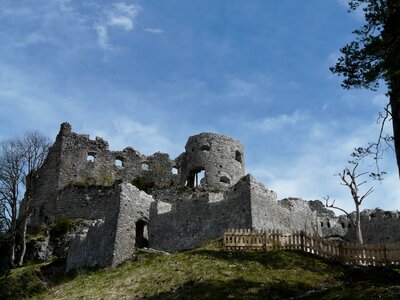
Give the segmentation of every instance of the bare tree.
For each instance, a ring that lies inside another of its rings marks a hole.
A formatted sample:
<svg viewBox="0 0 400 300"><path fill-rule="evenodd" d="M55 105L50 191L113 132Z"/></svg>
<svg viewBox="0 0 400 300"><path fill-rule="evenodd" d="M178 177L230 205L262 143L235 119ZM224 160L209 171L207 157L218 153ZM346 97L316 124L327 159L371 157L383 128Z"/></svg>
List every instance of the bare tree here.
<svg viewBox="0 0 400 300"><path fill-rule="evenodd" d="M373 188L369 188L365 193L360 192L360 186L366 183L368 181L356 182L359 178L369 173L368 172L357 174L356 172L359 165L357 162L351 170L347 167L341 172L335 175L340 177L342 185L347 186L351 193L353 201L355 205L355 221L353 218L347 211L339 207L335 206L335 200L333 200L332 204L329 204L329 196L325 197L324 198L326 202L326 206L332 208L337 209L345 213L356 229L356 234L357 242L362 245L364 244L363 239L361 228L360 207L364 199L373 192Z"/></svg>
<svg viewBox="0 0 400 300"><path fill-rule="evenodd" d="M32 185L32 181L37 175L37 170L41 167L48 152L50 144L50 140L37 132L33 132L25 135L21 138L10 139L0 143L0 219L5 225L5 231L6 231L10 249L10 261L11 265L15 265L16 257L15 250L18 225L18 215L23 228L22 233L22 254L18 262L19 266L23 261L23 257L26 249L25 245L26 228L30 213L30 204ZM24 205L20 206L22 198L24 198ZM23 207L23 211L19 210Z"/></svg>
<svg viewBox="0 0 400 300"><path fill-rule="evenodd" d="M31 214L31 209L30 205L32 193L32 184L34 180L38 175L38 170L43 164L47 156L50 145L50 139L37 132L32 132L27 134L21 139L19 139L19 149L22 155L25 166L22 170L22 183L25 188L25 194L20 213L22 225L22 238L21 236L22 246L21 253L18 264L18 265L22 266L26 250L26 235L27 227Z"/></svg>
<svg viewBox="0 0 400 300"><path fill-rule="evenodd" d="M0 146L0 206L1 204L0 217L5 225L9 247L10 262L13 266L15 259L15 249L17 229L18 205L19 198L21 194L20 187L21 189L21 182L23 163L22 155L19 151L18 146L18 141L14 139L13 139L2 142Z"/></svg>

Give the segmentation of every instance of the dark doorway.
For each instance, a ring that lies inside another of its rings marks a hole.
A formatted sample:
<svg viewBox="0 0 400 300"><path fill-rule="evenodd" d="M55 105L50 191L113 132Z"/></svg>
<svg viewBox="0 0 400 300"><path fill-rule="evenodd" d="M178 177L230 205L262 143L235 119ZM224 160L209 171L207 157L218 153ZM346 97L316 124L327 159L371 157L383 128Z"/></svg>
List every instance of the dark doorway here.
<svg viewBox="0 0 400 300"><path fill-rule="evenodd" d="M145 221L141 220L140 220L136 222L136 236L135 247L140 248L148 247L148 237L147 224Z"/></svg>

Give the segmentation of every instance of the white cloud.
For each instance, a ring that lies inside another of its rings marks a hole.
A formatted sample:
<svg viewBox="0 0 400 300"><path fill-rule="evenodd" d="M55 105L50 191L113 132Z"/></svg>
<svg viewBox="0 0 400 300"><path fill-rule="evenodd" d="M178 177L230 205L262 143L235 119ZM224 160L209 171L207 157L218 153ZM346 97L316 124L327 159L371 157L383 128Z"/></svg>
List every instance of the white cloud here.
<svg viewBox="0 0 400 300"><path fill-rule="evenodd" d="M98 45L104 50L112 50L113 48L109 38L109 33L108 31L109 27L113 27L125 30L126 31L131 31L134 27L137 21L137 16L142 10L141 6L133 4L129 5L124 3L115 3L103 9L104 15L103 19L97 21L94 27L97 33L98 39Z"/></svg>
<svg viewBox="0 0 400 300"><path fill-rule="evenodd" d="M132 30L136 22L136 19L139 13L142 9L140 5L128 5L124 3L117 3L112 5L110 9L106 11L107 19L107 25L112 26L119 27L127 31Z"/></svg>
<svg viewBox="0 0 400 300"><path fill-rule="evenodd" d="M149 155L158 151L164 151L170 154L170 150L174 148L174 144L165 136L160 131L159 127L154 123L146 124L142 122L132 120L124 116L116 115L111 123L99 130L98 126L102 126L102 124L92 124L89 126L84 126L82 131L91 133L91 137L100 136L109 142L111 150L122 150L128 146L132 146L137 150L143 154ZM135 143L130 145L130 142Z"/></svg>
<svg viewBox="0 0 400 300"><path fill-rule="evenodd" d="M98 40L97 40L100 47L105 50L109 50L112 48L110 42L109 43L108 33L106 27L101 25L94 26L97 33Z"/></svg>
<svg viewBox="0 0 400 300"><path fill-rule="evenodd" d="M51 86L51 80L43 73L39 71L34 72L21 70L9 65L0 64L0 105L2 109L0 111L0 119L5 118L8 122L7 126L8 130L12 129L16 134L21 133L29 128L25 124L34 124L35 129L52 132L52 139L54 133L57 129L57 125L64 121L65 116L73 115L77 117L82 116L80 106L73 102L69 97L54 90ZM35 77L30 75L35 73Z"/></svg>
<svg viewBox="0 0 400 300"><path fill-rule="evenodd" d="M133 26L133 22L129 17L123 16L115 16L110 18L107 24L111 26L121 27L123 29L127 31L128 31L132 30Z"/></svg>
<svg viewBox="0 0 400 300"><path fill-rule="evenodd" d="M268 117L261 120L252 121L247 123L248 126L253 129L259 130L264 132L280 130L284 127L289 126L295 126L298 122L304 121L308 118L308 114L302 112L296 111L289 115L287 114L282 114L275 117Z"/></svg>
<svg viewBox="0 0 400 300"><path fill-rule="evenodd" d="M160 28L145 28L144 31L151 33L157 34L161 34L165 32Z"/></svg>
<svg viewBox="0 0 400 300"><path fill-rule="evenodd" d="M276 83L271 75L263 73L253 73L255 74L250 74L243 78L244 77L227 76L226 81L226 85L225 89L223 93L222 101L234 102L239 101L250 101L253 103L263 103L270 102L272 98L272 91Z"/></svg>
<svg viewBox="0 0 400 300"><path fill-rule="evenodd" d="M55 3L58 4L59 9L64 12L72 12L73 10L71 6L70 7L71 1L72 0L56 0Z"/></svg>
<svg viewBox="0 0 400 300"><path fill-rule="evenodd" d="M292 156L285 156L284 160L277 160L266 155L264 161L259 161L248 166L248 170L269 188L277 192L278 198L293 197L300 197L307 200L318 199L330 194L331 199L336 199L336 205L353 212L354 206L349 190L340 184L339 178L333 175L338 173L346 166L352 152L355 147L366 145L368 141L373 141L376 136L378 127L372 120L369 124L364 124L358 127L347 127L343 124L333 122L323 123L315 123L309 126L309 130L302 143L296 146L299 153ZM388 173L381 184L366 177L369 182L361 187L366 191L370 187L374 187L374 192L364 201L362 208L380 207L388 210L398 209L400 202L400 187L396 167L393 163L394 159L392 151L387 151L380 165L381 169ZM371 170L369 161L365 161L359 166L359 171Z"/></svg>
<svg viewBox="0 0 400 300"><path fill-rule="evenodd" d="M141 103L141 109L139 113L129 111L129 119L126 112L109 99L129 99L129 106L138 107L137 96L129 90L116 90L110 86L104 85L100 88L96 88L95 94L89 89L82 91L78 85L66 91L54 86L54 81L50 74L46 74L45 71L17 69L11 65L0 64L0 122L7 119L7 126L0 126L0 137L7 137L20 134L27 130L26 124L34 124L34 128L54 138L61 122L67 121L71 123L75 132L82 133L90 133L91 138L101 136L109 142L111 149L121 150L127 146L132 146L144 154L151 154L157 151L161 151L169 153L181 153L185 141L181 143L172 143L165 133L165 126L160 126L158 122L163 122L158 116L149 114L145 104ZM98 98L95 104L86 99L94 99ZM111 122L103 122L106 118Z"/></svg>

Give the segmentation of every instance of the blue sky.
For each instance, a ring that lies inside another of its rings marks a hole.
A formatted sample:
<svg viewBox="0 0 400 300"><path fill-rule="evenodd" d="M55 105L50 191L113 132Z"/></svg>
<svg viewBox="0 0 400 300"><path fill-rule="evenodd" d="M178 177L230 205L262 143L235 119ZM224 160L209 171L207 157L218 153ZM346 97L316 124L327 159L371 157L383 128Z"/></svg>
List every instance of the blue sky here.
<svg viewBox="0 0 400 300"><path fill-rule="evenodd" d="M378 132L377 117L387 101L384 88L376 92L361 90L345 91L340 86L340 79L328 71L339 55L339 48L352 39L351 31L361 25L363 20L360 12L348 14L345 0L286 0L282 1L250 0L193 1L179 0L98 1L64 0L0 0L0 140L14 137L30 130L38 130L54 139L61 122L70 121L74 131L104 137L115 150L131 145L145 155L160 151L170 153L172 159L182 152L188 136L207 131L230 135L240 140L245 146L246 170L271 189L277 191L279 198L297 196L306 199L320 199L328 194L347 210L353 208L349 193L333 175L343 169L354 147L363 146L376 139ZM380 207L384 209L400 209L400 188L393 151L388 151L380 164L388 174L382 183L370 182L365 187L374 186L375 192L366 199L363 208ZM368 168L370 162L365 162L362 168Z"/></svg>

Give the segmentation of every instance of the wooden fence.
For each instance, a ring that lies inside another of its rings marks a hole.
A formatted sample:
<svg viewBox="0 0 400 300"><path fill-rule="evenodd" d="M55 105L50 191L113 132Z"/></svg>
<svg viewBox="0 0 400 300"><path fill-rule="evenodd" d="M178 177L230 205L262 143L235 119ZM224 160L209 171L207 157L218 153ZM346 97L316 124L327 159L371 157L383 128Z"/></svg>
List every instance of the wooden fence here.
<svg viewBox="0 0 400 300"><path fill-rule="evenodd" d="M300 230L260 230L238 229L230 229L225 232L223 240L224 244L224 249L228 251L244 251L248 250L255 251L284 250L299 250L317 255L323 257L339 261L346 264L351 264L372 265L376 266L381 265L400 265L400 243L392 244L370 244L361 246L360 244L331 241L328 241L320 237L314 235L310 235Z"/></svg>

